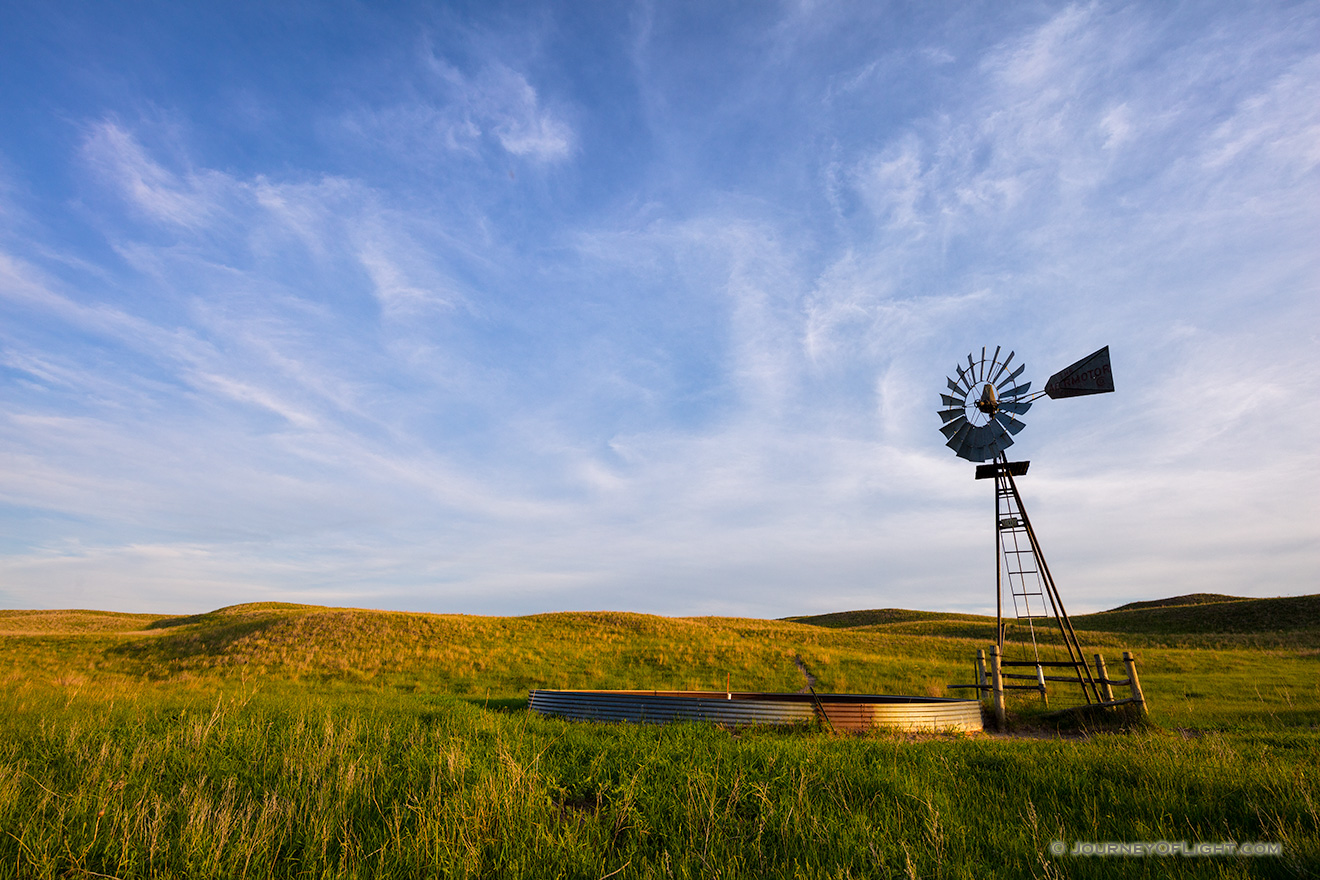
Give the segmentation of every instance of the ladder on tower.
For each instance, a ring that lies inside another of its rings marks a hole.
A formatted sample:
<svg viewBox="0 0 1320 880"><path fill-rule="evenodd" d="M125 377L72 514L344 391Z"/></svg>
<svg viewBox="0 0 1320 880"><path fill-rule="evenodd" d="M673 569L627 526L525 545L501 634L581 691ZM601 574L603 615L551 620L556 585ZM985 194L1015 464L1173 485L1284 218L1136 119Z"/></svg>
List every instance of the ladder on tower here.
<svg viewBox="0 0 1320 880"><path fill-rule="evenodd" d="M1086 661L1075 632L1062 602L1013 478L1026 472L1027 462L1010 463L1001 451L992 467L996 484L996 536L998 611L997 642L1003 655L1005 635L1004 578L1007 582L1013 618L1027 633L1031 659L1019 661L1004 660L1001 666L1032 669L1032 674L1004 673L1004 679L1036 682L1032 684L1004 685L1009 689L1038 691L1048 706L1046 682L1077 683L1088 704L1102 702L1101 691ZM1042 660L1040 654L1041 643L1056 628L1068 656L1067 660ZM1061 674L1047 674L1045 669L1056 670Z"/></svg>

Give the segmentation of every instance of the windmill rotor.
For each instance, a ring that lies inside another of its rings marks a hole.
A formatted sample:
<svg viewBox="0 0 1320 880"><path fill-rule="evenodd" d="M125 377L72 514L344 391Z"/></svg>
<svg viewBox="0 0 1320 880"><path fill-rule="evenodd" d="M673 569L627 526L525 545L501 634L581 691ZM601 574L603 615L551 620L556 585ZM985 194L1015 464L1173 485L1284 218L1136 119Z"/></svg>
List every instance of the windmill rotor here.
<svg viewBox="0 0 1320 880"><path fill-rule="evenodd" d="M947 377L947 387L951 393L940 395L943 408L938 412L944 424L940 429L946 439L946 443L959 457L976 462L989 461L1014 443L1014 437L1025 425L1019 417L1030 409L1031 403L1027 397L1031 382L1017 383L1025 368L1024 363L1010 369L1016 353L1012 351L1001 361L1002 347L997 347L992 355L987 356L987 349L983 346L978 359L974 353L969 353L966 366L956 364L955 375Z"/></svg>

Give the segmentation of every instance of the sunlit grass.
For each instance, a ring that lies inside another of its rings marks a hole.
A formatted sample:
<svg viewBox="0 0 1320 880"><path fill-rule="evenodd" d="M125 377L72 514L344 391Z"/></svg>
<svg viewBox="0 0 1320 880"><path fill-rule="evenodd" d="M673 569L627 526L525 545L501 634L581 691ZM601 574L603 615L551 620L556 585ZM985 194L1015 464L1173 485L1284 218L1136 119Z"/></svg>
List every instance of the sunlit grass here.
<svg viewBox="0 0 1320 880"><path fill-rule="evenodd" d="M1141 648L1141 670L1156 725L1130 732L1059 738L831 736L827 731L577 724L532 716L523 709L528 687L700 687L797 690L804 683L792 659L800 655L827 690L926 694L967 678L979 641L930 635L828 629L787 622L703 618L680 620L625 614L562 614L510 619L270 606L237 608L186 619L150 618L135 631L67 617L69 628L0 637L0 877L543 877L640 877L1111 876L1114 863L1050 857L1051 840L1268 840L1284 844L1284 859L1183 859L1175 869L1190 876L1302 876L1320 864L1320 794L1313 767L1320 766L1320 659L1313 648L1243 649ZM1124 861L1126 876L1165 876L1169 860ZM1015 702L1022 716L1039 715L1030 698Z"/></svg>

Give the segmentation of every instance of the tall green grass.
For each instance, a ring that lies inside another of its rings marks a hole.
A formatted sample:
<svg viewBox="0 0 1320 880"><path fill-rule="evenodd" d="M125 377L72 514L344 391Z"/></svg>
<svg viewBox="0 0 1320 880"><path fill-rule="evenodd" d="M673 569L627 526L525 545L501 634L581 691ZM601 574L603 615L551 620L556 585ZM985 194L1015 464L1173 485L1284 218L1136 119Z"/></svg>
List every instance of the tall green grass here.
<svg viewBox="0 0 1320 880"><path fill-rule="evenodd" d="M833 737L817 731L744 730L735 734L712 727L570 724L448 698L222 689L218 694L166 688L73 697L47 692L7 698L0 730L0 872L3 876L230 877L604 876L852 876L976 877L1013 875L1107 876L1112 864L1049 857L1051 840L1272 840L1284 844L1285 859L1201 861L1177 866L1198 876L1288 875L1320 860L1316 740L1279 730L1251 735L1105 734L1082 740L1017 740L978 738ZM1138 876L1162 876L1170 864L1156 860L1138 866Z"/></svg>
<svg viewBox="0 0 1320 880"><path fill-rule="evenodd" d="M11 629L0 650L0 877L709 877L904 877L1307 876L1320 866L1320 713L1316 650L1142 649L1142 674L1157 724L1130 732L1068 737L834 736L823 730L573 724L528 714L526 687L720 687L795 690L803 684L792 658L799 654L828 689L921 693L967 677L976 641L870 630L857 632L781 622L583 614L511 619L404 615L325 608L233 608L193 618L134 621L132 631L99 625ZM1114 860L1053 857L1047 847L1054 840L1266 840L1283 844L1284 857Z"/></svg>

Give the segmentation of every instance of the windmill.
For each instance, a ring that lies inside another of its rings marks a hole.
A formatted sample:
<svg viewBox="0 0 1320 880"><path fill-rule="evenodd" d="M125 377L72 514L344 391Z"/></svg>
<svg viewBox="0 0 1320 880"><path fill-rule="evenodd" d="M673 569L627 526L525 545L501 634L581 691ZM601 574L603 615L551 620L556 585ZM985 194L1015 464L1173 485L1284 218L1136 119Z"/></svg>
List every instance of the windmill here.
<svg viewBox="0 0 1320 880"><path fill-rule="evenodd" d="M979 359L969 353L966 368L960 363L947 381L948 393L941 393L941 430L949 446L960 457L973 462L993 462L977 466L975 479L995 479L996 579L996 642L1002 655L1005 641L1004 583L1007 579L1015 623L1026 632L1031 653L1030 660L1004 661L1005 666L1034 667L1034 675L1006 674L1007 678L1036 681L1035 685L1008 685L1014 689L1037 690L1046 699L1046 681L1076 682L1088 703L1101 701L1101 692L1089 668L1022 501L1015 478L1027 474L1029 461L1009 462L1005 452L1025 425L1021 418L1042 395L1057 399L1114 391L1108 346L1051 375L1044 390L1030 394L1031 382L1020 381L1026 365L1014 363L1015 351L1000 360L1001 346L989 358L983 347ZM1051 629L1047 621L1052 620L1069 658L1043 662L1040 655L1041 642ZM1046 667L1071 674L1046 675Z"/></svg>

